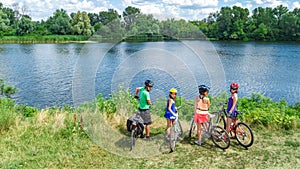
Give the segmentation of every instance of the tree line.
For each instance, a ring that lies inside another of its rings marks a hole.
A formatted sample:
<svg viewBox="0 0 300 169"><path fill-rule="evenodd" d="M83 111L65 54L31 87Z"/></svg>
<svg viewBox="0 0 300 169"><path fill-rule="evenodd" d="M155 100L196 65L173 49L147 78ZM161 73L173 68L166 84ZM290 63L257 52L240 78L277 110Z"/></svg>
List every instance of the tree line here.
<svg viewBox="0 0 300 169"><path fill-rule="evenodd" d="M242 40L246 41L251 40L276 41L300 41L300 11L299 7L289 12L288 8L281 5L274 8L269 7L265 8L260 7L253 9L251 17L248 9L235 6L231 7L222 7L218 12L210 13L208 17L201 20L188 21L181 19L176 21L174 18L165 20L159 20L155 18L150 14L143 14L139 8L128 6L121 15L115 9L110 9L96 13L88 13L84 11L79 11L68 15L66 10L62 9L58 9L50 16L45 20L37 21L33 21L30 16L24 13L24 8L17 8L17 4L14 9L5 7L0 2L0 39L9 36L15 36L19 37L26 36L68 35L81 35L103 39L124 39L124 37L136 39L155 39L159 40L167 38L184 39L193 39L206 38L218 40Z"/></svg>

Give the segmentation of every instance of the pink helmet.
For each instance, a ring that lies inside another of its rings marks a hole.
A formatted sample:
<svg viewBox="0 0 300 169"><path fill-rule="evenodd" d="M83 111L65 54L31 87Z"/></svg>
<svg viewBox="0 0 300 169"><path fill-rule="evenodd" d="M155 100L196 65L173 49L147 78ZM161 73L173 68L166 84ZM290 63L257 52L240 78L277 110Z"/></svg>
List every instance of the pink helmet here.
<svg viewBox="0 0 300 169"><path fill-rule="evenodd" d="M230 88L235 90L239 88L239 87L238 83L234 82L232 84L231 82Z"/></svg>

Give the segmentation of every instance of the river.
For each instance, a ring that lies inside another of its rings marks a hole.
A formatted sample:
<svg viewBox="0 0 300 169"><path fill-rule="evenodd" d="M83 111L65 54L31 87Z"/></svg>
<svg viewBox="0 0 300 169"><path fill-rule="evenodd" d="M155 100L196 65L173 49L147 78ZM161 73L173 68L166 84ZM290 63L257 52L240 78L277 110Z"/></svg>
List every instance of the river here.
<svg viewBox="0 0 300 169"><path fill-rule="evenodd" d="M105 43L91 43L83 44L79 43L61 44L0 44L0 78L4 79L6 83L19 89L19 91L11 97L19 103L42 108L50 106L67 104L73 106L94 99L97 94L102 93L103 96L107 97L121 86L128 88L133 92L135 87L142 86L146 79L151 79L154 83L154 87L151 93L152 100L168 96L168 88L175 87L179 90L179 95L192 100L197 94L197 84L207 84L211 86L211 95L215 95L221 92L229 92L228 87L231 82L236 82L240 84L239 97L249 97L253 93L260 93L277 102L284 97L290 105L299 102L300 90L300 44L288 43L231 42L183 41L168 41L166 42L123 42L115 44Z"/></svg>

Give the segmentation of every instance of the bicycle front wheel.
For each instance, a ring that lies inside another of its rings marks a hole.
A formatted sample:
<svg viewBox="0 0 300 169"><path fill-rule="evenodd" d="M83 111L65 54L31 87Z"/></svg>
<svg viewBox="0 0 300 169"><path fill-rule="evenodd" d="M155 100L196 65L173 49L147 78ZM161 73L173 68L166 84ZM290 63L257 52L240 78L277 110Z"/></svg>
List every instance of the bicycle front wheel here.
<svg viewBox="0 0 300 169"><path fill-rule="evenodd" d="M197 126L194 120L192 119L190 124L189 137L191 138L196 136L197 132Z"/></svg>
<svg viewBox="0 0 300 169"><path fill-rule="evenodd" d="M226 125L225 116L223 115L218 115L217 118L216 124L221 127L225 129L226 131Z"/></svg>
<svg viewBox="0 0 300 169"><path fill-rule="evenodd" d="M176 132L178 135L178 137L183 138L183 130L180 122L179 119L176 123L178 124L175 124L176 128Z"/></svg>
<svg viewBox="0 0 300 169"><path fill-rule="evenodd" d="M252 129L245 123L244 122L240 122L236 125L235 130L235 136L240 145L241 145L246 148L251 146L252 145L254 141L254 137Z"/></svg>
<svg viewBox="0 0 300 169"><path fill-rule="evenodd" d="M131 133L130 146L130 152L132 150L135 145L137 138L137 134L136 129L132 129Z"/></svg>
<svg viewBox="0 0 300 169"><path fill-rule="evenodd" d="M226 130L219 126L213 126L212 132L211 135L213 143L218 147L224 150L228 148L230 145L230 138L227 132L226 131Z"/></svg>
<svg viewBox="0 0 300 169"><path fill-rule="evenodd" d="M177 134L175 130L175 128L173 125L170 130L170 148L172 153L175 149L177 138Z"/></svg>

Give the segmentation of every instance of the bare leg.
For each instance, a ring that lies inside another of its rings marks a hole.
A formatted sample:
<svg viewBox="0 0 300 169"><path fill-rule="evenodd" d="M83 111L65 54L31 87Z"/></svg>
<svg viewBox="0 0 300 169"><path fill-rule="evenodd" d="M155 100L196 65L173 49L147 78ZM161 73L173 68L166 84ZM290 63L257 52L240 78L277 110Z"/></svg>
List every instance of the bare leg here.
<svg viewBox="0 0 300 169"><path fill-rule="evenodd" d="M201 123L197 123L197 132L198 138L198 142L201 143L202 135L202 124Z"/></svg>
<svg viewBox="0 0 300 169"><path fill-rule="evenodd" d="M152 125L148 124L150 125L146 125L146 137L149 137L150 135L150 126Z"/></svg>
<svg viewBox="0 0 300 169"><path fill-rule="evenodd" d="M167 123L166 136L168 137L170 134L171 120L168 120L167 118Z"/></svg>
<svg viewBox="0 0 300 169"><path fill-rule="evenodd" d="M226 130L229 134L230 130L230 127L232 120L231 118L227 117L226 122Z"/></svg>

